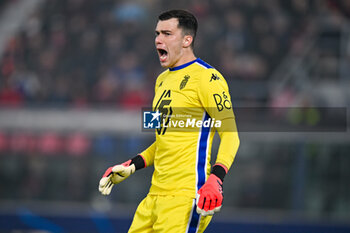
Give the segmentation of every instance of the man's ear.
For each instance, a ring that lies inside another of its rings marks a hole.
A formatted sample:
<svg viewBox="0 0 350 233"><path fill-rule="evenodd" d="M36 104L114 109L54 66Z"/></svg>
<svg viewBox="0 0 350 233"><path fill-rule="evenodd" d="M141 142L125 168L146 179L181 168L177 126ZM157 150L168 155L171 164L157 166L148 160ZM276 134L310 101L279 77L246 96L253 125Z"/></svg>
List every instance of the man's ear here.
<svg viewBox="0 0 350 233"><path fill-rule="evenodd" d="M190 47L193 41L193 37L190 35L185 35L183 41L183 47L185 48Z"/></svg>

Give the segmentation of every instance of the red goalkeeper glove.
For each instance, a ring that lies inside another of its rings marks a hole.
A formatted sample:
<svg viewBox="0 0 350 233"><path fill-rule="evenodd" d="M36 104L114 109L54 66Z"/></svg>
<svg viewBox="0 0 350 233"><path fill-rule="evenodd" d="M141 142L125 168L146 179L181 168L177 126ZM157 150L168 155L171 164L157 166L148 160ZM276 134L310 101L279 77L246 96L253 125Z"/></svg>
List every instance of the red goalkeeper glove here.
<svg viewBox="0 0 350 233"><path fill-rule="evenodd" d="M205 184L198 190L196 199L197 209L197 213L204 216L208 215L212 215L216 212L219 212L222 206L223 198L223 178L227 171L223 166L219 165L215 165L211 174Z"/></svg>

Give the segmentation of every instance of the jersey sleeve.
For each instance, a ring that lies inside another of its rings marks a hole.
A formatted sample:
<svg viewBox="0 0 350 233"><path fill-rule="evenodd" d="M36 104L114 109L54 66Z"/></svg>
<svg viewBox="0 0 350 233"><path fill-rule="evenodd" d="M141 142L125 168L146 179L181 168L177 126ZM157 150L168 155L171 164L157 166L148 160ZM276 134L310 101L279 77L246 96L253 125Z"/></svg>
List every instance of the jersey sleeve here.
<svg viewBox="0 0 350 233"><path fill-rule="evenodd" d="M232 130L233 131L224 131L218 130L218 133L220 137L220 144L215 164L220 164L224 165L229 170L233 162L239 147L240 142L236 126L235 120L233 119L225 119L222 124L225 125L234 126Z"/></svg>
<svg viewBox="0 0 350 233"><path fill-rule="evenodd" d="M155 142L152 144L145 150L138 155L141 155L143 158L145 163L145 167L147 167L153 165L154 161L155 154L156 148L156 142Z"/></svg>
<svg viewBox="0 0 350 233"><path fill-rule="evenodd" d="M146 165L145 166L147 167L153 165L154 161L155 154L156 148L156 142L155 142L152 144L145 150L138 155L140 155L142 156ZM159 86L162 81L161 82L161 78L162 74L157 77L155 85L155 93L156 93Z"/></svg>
<svg viewBox="0 0 350 233"><path fill-rule="evenodd" d="M156 148L156 142L155 142L149 146L149 147L139 154L140 155L142 156L145 163L145 167L147 167L153 165L154 161L155 154ZM160 80L161 75L157 77L155 85L155 94L161 82Z"/></svg>
<svg viewBox="0 0 350 233"><path fill-rule="evenodd" d="M200 101L202 105L211 118L215 118L217 120L222 120L228 118L235 118L233 113L232 108L231 98L229 93L228 86L224 78L220 73L213 69L208 69L208 71L203 74L199 81L198 89L198 93Z"/></svg>
<svg viewBox="0 0 350 233"><path fill-rule="evenodd" d="M239 146L240 141L239 140L236 124L234 113L232 108L232 104L227 83L223 76L219 72L214 69L208 69L207 71L200 79L198 87L198 95L201 102L204 108L213 120L220 121L221 123L220 127L215 127L220 137L220 144L216 162L222 164L228 169L230 168L233 162Z"/></svg>

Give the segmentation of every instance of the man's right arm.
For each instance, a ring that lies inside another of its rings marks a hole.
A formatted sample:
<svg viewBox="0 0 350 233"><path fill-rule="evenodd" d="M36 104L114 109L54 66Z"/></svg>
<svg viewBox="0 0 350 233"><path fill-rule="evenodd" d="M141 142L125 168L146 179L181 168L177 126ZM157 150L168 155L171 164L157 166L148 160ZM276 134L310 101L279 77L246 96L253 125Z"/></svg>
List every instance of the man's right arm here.
<svg viewBox="0 0 350 233"><path fill-rule="evenodd" d="M135 168L137 169L141 169L141 168L146 167L153 165L154 161L155 154L156 148L156 142L152 142L154 143L149 146L149 147L138 155L139 156L143 159L144 165L143 167L139 168Z"/></svg>
<svg viewBox="0 0 350 233"><path fill-rule="evenodd" d="M109 195L114 185L121 182L127 178L137 170L141 169L145 167L153 165L156 147L156 143L155 142L140 154L129 160L121 164L116 165L108 168L100 180L99 185L99 191L104 195Z"/></svg>
<svg viewBox="0 0 350 233"><path fill-rule="evenodd" d="M108 168L100 180L99 185L99 191L104 195L109 195L114 185L120 183L132 174L137 170L153 165L156 149L156 140L145 150L133 158L121 164L116 165ZM160 81L159 76L156 81L155 90L155 94L159 86Z"/></svg>

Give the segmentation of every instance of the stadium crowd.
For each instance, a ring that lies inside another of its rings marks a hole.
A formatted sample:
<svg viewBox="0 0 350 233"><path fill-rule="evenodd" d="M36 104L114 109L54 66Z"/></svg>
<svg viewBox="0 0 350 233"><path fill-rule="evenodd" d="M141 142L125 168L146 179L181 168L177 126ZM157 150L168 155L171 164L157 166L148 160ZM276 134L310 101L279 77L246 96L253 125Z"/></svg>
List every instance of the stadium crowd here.
<svg viewBox="0 0 350 233"><path fill-rule="evenodd" d="M113 105L126 108L138 106L148 106L152 97L155 78L161 71L156 56L153 39L154 17L163 9L182 6L195 13L201 21L196 49L199 56L219 69L227 79L235 100L248 100L264 102L270 98L264 84L284 56L299 43L304 34L311 30L312 19L327 8L330 1L311 1L295 0L279 1L275 0L259 1L255 0L181 1L164 1L154 0L133 2L108 0L99 1L87 0L55 0L45 2L26 22L18 33L9 41L0 63L0 104L13 106L34 105L74 106L79 107L90 105ZM241 86L246 87L243 92Z"/></svg>

